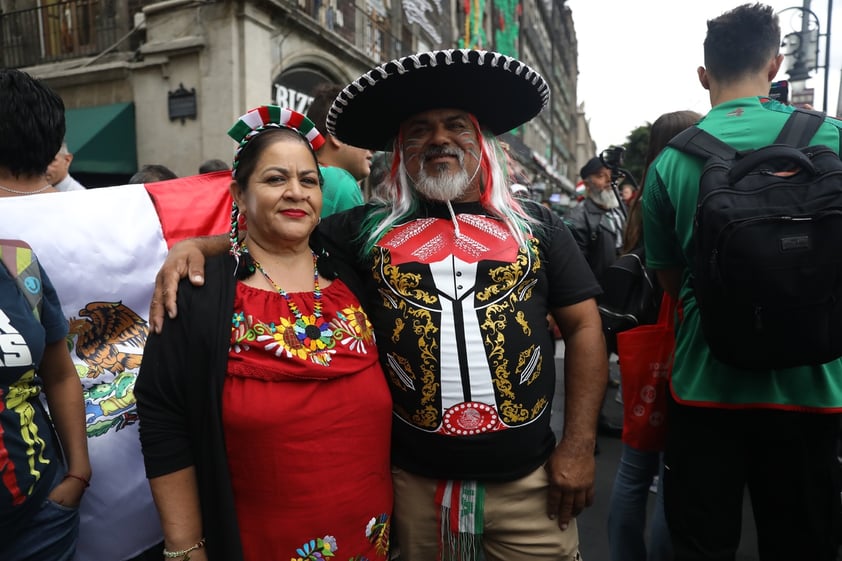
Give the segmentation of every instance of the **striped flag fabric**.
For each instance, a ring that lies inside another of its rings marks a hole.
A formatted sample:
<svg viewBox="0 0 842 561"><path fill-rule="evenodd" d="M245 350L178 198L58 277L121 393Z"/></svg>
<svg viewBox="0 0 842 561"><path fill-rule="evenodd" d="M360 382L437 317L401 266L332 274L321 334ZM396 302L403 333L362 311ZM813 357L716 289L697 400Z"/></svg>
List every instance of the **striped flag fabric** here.
<svg viewBox="0 0 842 561"><path fill-rule="evenodd" d="M162 532L145 475L139 441L136 405L133 390L148 330L148 312L156 274L171 245L187 237L226 233L230 218L229 171L140 185L133 185L0 199L0 238L24 240L31 246L55 286L70 326L68 345L83 386L88 439L93 476L80 508L81 522L76 561L121 561L133 557L162 540Z"/></svg>
<svg viewBox="0 0 842 561"><path fill-rule="evenodd" d="M587 188L583 180L579 180L575 186L575 193L576 199L580 201L584 199L587 193Z"/></svg>

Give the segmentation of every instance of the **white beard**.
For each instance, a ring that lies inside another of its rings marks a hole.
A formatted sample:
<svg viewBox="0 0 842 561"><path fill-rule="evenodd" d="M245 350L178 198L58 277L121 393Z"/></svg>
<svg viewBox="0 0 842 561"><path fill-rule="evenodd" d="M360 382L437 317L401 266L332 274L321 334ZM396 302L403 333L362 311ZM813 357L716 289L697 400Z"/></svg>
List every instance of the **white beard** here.
<svg viewBox="0 0 842 561"><path fill-rule="evenodd" d="M612 188L604 190L591 190L589 193L589 198L595 202L596 204L605 209L613 209L619 207L619 201Z"/></svg>
<svg viewBox="0 0 842 561"><path fill-rule="evenodd" d="M458 153L460 168L456 171L450 174L443 171L447 168L446 164L442 164L443 174L432 176L427 174L422 160L422 164L415 182L415 186L418 192L424 197L430 200L442 202L450 201L458 198L465 193L468 187L470 180L466 171L462 166L464 162L464 153Z"/></svg>

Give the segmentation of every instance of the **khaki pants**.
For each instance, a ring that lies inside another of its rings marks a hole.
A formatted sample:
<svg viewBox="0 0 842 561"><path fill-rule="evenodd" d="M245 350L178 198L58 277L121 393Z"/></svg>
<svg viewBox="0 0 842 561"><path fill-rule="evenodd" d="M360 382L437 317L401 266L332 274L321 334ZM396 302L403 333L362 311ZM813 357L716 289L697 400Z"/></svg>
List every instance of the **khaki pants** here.
<svg viewBox="0 0 842 561"><path fill-rule="evenodd" d="M576 521L572 520L566 532L558 529L557 520L550 520L546 513L548 479L544 468L540 467L528 476L514 482L486 484L484 516L485 523L482 538L486 561L581 561ZM392 471L395 503L392 528L400 553L400 561L439 561L441 531L438 521L439 506L434 503L437 480L417 476L393 466Z"/></svg>

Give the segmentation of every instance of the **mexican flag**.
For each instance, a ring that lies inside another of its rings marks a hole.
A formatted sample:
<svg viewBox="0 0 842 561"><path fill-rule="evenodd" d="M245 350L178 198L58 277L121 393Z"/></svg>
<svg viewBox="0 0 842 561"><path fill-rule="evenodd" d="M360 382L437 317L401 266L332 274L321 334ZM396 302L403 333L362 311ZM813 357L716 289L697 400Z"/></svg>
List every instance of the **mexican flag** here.
<svg viewBox="0 0 842 561"><path fill-rule="evenodd" d="M133 389L148 330L148 312L156 274L170 246L183 238L228 232L232 204L228 192L231 172L220 172L162 182L0 199L0 238L24 240L31 246L55 286L70 326L68 344L84 389L88 440L94 476L81 504L81 524L76 561L123 561L162 541L162 532L145 475L138 434L138 421Z"/></svg>

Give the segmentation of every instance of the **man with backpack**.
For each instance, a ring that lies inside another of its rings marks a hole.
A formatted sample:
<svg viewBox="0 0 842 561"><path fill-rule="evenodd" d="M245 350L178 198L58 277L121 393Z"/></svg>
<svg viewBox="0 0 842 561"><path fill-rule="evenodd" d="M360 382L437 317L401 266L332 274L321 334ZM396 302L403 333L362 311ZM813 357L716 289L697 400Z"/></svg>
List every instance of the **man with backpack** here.
<svg viewBox="0 0 842 561"><path fill-rule="evenodd" d="M842 401L841 334L838 330L842 258L836 256L842 239L842 167L838 160L841 121L800 117L785 127L793 108L767 98L770 85L781 65L779 20L770 6L748 3L709 21L704 46L705 66L698 69L700 83L709 91L712 109L697 127L730 147L731 155L705 135L679 135L656 159L646 176L643 199L647 265L656 271L664 289L679 299L665 460L665 507L676 559L733 559L740 541L743 494L748 486L757 528L760 559L835 560L840 537L840 476L835 447ZM789 144L806 150L768 145Z"/></svg>

